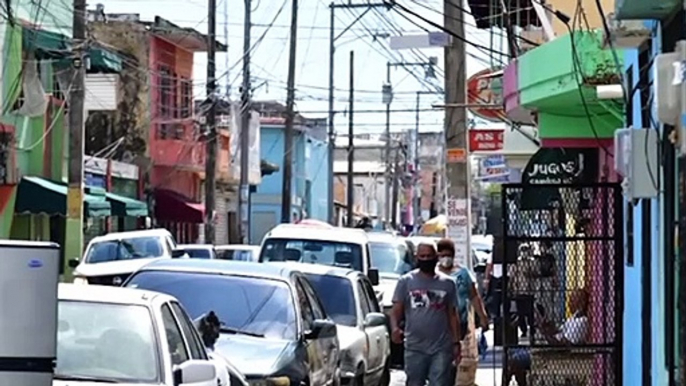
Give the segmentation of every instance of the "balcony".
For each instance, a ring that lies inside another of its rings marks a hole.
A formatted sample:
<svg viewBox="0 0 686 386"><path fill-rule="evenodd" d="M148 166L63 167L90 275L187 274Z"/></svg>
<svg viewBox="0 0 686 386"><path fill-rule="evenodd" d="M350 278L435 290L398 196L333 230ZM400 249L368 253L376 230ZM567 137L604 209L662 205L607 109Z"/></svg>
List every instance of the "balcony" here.
<svg viewBox="0 0 686 386"><path fill-rule="evenodd" d="M615 4L616 20L631 20L644 19L663 20L674 13L681 5L683 1L677 0L653 0L649 1L641 0L617 0Z"/></svg>
<svg viewBox="0 0 686 386"><path fill-rule="evenodd" d="M205 143L196 133L194 123L190 120L170 122L163 122L154 124L150 144L150 156L154 165L174 167L176 169L200 172L204 170L205 158Z"/></svg>

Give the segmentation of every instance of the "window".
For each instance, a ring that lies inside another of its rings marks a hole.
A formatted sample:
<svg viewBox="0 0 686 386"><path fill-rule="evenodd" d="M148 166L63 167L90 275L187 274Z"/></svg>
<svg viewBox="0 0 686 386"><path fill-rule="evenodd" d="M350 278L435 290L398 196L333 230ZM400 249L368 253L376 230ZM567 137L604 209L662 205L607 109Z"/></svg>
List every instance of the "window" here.
<svg viewBox="0 0 686 386"><path fill-rule="evenodd" d="M397 277L406 273L412 269L411 265L406 261L407 257L408 249L406 245L402 243L390 242L372 242L370 244L372 267L378 269L380 274Z"/></svg>
<svg viewBox="0 0 686 386"><path fill-rule="evenodd" d="M295 308L290 287L282 281L269 279L215 274L165 271L143 271L133 275L126 287L151 290L171 295L179 301L191 318L196 319L213 310L226 329L235 330L236 333L273 339L294 340L296 332Z"/></svg>
<svg viewBox="0 0 686 386"><path fill-rule="evenodd" d="M111 304L100 302L70 301L60 300L58 304L58 312L57 355L58 359L55 369L55 376L80 378L86 377L113 383L138 384L161 384L161 379L156 336L154 332L152 315L147 307L132 305Z"/></svg>
<svg viewBox="0 0 686 386"><path fill-rule="evenodd" d="M86 254L86 261L91 264L105 262L121 260L130 260L144 258L160 257L165 255L164 247L162 241L159 237L137 237L127 239L102 241L96 242L90 245Z"/></svg>
<svg viewBox="0 0 686 386"><path fill-rule="evenodd" d="M362 314L361 313L362 318L365 318L367 314L371 312L371 309L368 298L367 298L364 287L361 281L358 281L357 284L358 296L359 296Z"/></svg>
<svg viewBox="0 0 686 386"><path fill-rule="evenodd" d="M303 280L299 279L304 289L307 296L313 312L314 319L326 319L326 314L318 296L315 291L307 280Z"/></svg>
<svg viewBox="0 0 686 386"><path fill-rule="evenodd" d="M300 280L297 280L295 284L296 293L300 307L302 316L303 326L303 330L306 331L311 330L314 319L314 313Z"/></svg>
<svg viewBox="0 0 686 386"><path fill-rule="evenodd" d="M275 239L275 238L266 241L262 249L260 261L295 261L350 268L359 271L363 271L362 254L362 249L360 245L348 243L324 240Z"/></svg>
<svg viewBox="0 0 686 386"><path fill-rule="evenodd" d="M158 118L162 120L167 120L172 117L173 101L173 80L171 70L166 66L158 66L158 88L159 92L158 113ZM159 139L165 139L171 136L171 126L167 123L161 123L159 126Z"/></svg>
<svg viewBox="0 0 686 386"><path fill-rule="evenodd" d="M365 292L367 298L369 302L369 307L371 312L381 312L381 310L372 285L367 278L363 278L361 282L362 282Z"/></svg>
<svg viewBox="0 0 686 386"><path fill-rule="evenodd" d="M193 89L192 81L188 79L181 79L181 109L180 107L181 114L181 118L188 118L192 116L192 110L193 94L192 87Z"/></svg>
<svg viewBox="0 0 686 386"><path fill-rule="evenodd" d="M164 304L161 309L163 323L166 333L168 347L172 362L173 365L179 365L189 359L189 355L184 342L183 336L168 305Z"/></svg>
<svg viewBox="0 0 686 386"><path fill-rule="evenodd" d="M170 305L179 323L189 345L192 359L206 360L207 356L204 345L201 342L193 324L181 306L175 302L171 302Z"/></svg>
<svg viewBox="0 0 686 386"><path fill-rule="evenodd" d="M352 282L348 279L335 276L327 275L306 274L307 278L314 288L322 303L327 315L338 324L348 326L355 326L357 323L357 312Z"/></svg>

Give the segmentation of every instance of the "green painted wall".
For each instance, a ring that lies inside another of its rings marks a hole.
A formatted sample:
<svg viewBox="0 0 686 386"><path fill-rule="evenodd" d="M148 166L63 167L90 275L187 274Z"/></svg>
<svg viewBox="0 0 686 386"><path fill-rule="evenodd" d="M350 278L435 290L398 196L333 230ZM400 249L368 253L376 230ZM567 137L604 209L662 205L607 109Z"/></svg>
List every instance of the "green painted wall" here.
<svg viewBox="0 0 686 386"><path fill-rule="evenodd" d="M619 51L615 57L610 50L602 50L603 38L601 31L590 32L576 32L573 37L576 49L576 56L572 53L572 35L562 36L522 55L518 60L518 78L520 93L520 103L526 107L539 112L539 128L541 138L612 138L616 129L622 126L623 108L621 104L597 101L594 84L619 83L617 75L622 67L624 54ZM588 119L588 114L592 117L595 134ZM579 87L580 83L589 84L581 87L581 94Z"/></svg>
<svg viewBox="0 0 686 386"><path fill-rule="evenodd" d="M600 138L613 138L615 130L623 126L622 121L607 113L592 118L592 126L587 116L569 116L553 114L539 113L539 124L538 126L540 138L549 139L575 139Z"/></svg>

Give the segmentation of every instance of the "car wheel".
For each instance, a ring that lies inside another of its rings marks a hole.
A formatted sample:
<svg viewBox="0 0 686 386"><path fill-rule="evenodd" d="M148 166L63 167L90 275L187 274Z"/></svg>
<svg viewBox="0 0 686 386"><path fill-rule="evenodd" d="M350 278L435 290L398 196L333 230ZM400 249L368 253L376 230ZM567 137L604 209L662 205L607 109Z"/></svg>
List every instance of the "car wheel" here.
<svg viewBox="0 0 686 386"><path fill-rule="evenodd" d="M390 368L390 359L387 361L382 374L379 384L379 386L389 386L390 384L391 379Z"/></svg>

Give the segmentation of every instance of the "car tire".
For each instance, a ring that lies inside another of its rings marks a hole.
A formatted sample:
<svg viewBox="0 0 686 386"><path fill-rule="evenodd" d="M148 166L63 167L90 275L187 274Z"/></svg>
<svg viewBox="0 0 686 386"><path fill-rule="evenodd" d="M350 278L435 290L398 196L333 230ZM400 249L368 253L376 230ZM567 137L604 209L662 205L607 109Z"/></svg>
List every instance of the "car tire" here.
<svg viewBox="0 0 686 386"><path fill-rule="evenodd" d="M384 367L384 369L381 378L379 382L379 386L388 386L390 385L391 377L390 370L391 372L390 359L388 359Z"/></svg>

